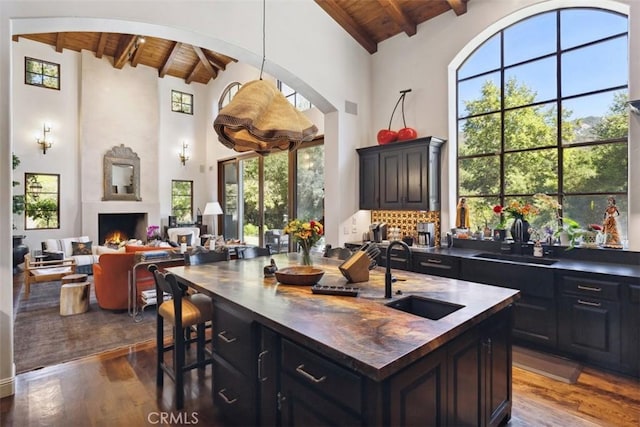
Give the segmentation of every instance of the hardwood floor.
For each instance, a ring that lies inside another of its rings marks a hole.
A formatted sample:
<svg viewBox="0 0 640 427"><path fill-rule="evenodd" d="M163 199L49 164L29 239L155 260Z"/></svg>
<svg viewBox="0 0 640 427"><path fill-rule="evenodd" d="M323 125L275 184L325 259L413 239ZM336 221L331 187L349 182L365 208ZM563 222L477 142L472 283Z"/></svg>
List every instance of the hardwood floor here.
<svg viewBox="0 0 640 427"><path fill-rule="evenodd" d="M155 347L153 343L145 343L18 375L16 383L16 395L0 400L0 418L2 426L122 426L171 425L224 426L211 401L211 370L209 366L204 374L196 370L191 372L186 383L185 407L183 411L172 411L173 382L167 378L161 391L155 387ZM560 382L513 367L513 414L508 426L621 426L638 427L640 423L640 385L637 380L610 374L588 368L583 371L575 385Z"/></svg>

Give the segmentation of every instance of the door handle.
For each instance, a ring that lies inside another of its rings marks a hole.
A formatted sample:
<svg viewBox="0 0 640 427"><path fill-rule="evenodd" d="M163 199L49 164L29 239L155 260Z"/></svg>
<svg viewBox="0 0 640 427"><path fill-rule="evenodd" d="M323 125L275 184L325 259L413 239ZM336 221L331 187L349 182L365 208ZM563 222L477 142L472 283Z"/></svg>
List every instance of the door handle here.
<svg viewBox="0 0 640 427"><path fill-rule="evenodd" d="M304 364L300 364L296 369L296 373L297 372L306 378L314 383L320 383L326 380L326 376L321 376L323 377L318 378L308 372L304 370Z"/></svg>
<svg viewBox="0 0 640 427"><path fill-rule="evenodd" d="M224 342L229 343L236 341L236 338L228 338L224 335L228 332L226 331L220 331L222 332L218 333L218 337L222 339Z"/></svg>

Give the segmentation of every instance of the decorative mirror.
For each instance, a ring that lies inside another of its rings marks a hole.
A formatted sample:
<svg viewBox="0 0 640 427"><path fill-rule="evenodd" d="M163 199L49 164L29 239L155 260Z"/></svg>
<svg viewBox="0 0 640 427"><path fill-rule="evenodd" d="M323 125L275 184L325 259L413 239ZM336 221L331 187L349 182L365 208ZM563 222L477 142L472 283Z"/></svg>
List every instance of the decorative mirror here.
<svg viewBox="0 0 640 427"><path fill-rule="evenodd" d="M102 200L112 200L141 201L140 192L140 160L137 154L132 149L121 144L120 146L115 146L105 154L104 159L103 173L104 179L104 195Z"/></svg>

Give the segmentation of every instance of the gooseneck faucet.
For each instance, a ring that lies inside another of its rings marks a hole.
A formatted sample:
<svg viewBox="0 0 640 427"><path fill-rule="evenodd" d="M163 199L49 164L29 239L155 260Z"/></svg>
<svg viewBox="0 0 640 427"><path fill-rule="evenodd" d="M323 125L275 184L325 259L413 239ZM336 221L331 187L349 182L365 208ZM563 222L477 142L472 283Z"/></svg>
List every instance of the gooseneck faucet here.
<svg viewBox="0 0 640 427"><path fill-rule="evenodd" d="M407 264L408 270L410 269L411 259L411 251L409 247L404 241L395 240L390 242L387 248L386 255L386 262L385 285L385 298L392 298L392 286L391 263L391 251L394 246L399 245L403 247L407 255Z"/></svg>

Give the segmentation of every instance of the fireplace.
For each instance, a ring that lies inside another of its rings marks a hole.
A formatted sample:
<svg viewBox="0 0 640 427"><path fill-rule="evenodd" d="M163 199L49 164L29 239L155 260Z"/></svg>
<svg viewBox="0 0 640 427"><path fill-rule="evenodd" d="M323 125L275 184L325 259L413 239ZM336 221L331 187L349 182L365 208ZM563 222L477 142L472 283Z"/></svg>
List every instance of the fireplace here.
<svg viewBox="0 0 640 427"><path fill-rule="evenodd" d="M99 244L104 245L116 245L127 240L134 239L146 241L147 213L103 213L98 215L98 224Z"/></svg>

